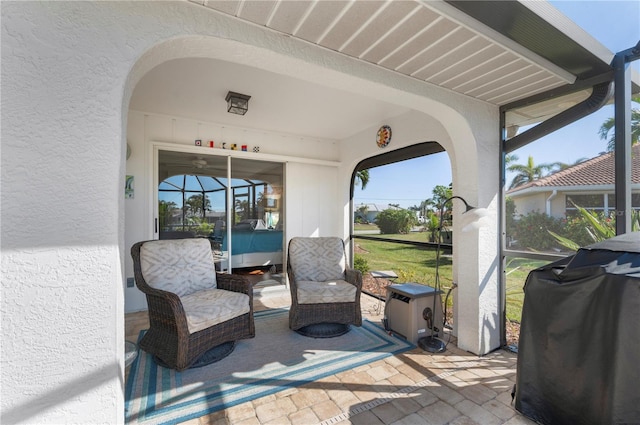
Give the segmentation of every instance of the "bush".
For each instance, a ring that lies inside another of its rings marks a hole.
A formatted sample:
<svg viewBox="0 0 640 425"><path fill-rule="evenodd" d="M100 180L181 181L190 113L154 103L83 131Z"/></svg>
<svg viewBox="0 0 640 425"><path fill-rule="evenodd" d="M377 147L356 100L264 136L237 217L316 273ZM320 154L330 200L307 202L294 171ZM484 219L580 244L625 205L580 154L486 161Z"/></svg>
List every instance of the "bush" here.
<svg viewBox="0 0 640 425"><path fill-rule="evenodd" d="M514 223L514 236L517 240L520 247L527 248L538 251L547 251L551 249L560 247L557 241L549 232L560 233L562 230L562 220L547 216L546 214L535 211L527 214Z"/></svg>
<svg viewBox="0 0 640 425"><path fill-rule="evenodd" d="M560 234L576 243L579 246L583 247L594 243L595 242L593 234L589 230L589 220L582 216L567 217L565 227Z"/></svg>
<svg viewBox="0 0 640 425"><path fill-rule="evenodd" d="M359 255L356 254L354 257L354 263L353 268L360 271L363 275L367 273L369 270L369 266L367 260L363 257Z"/></svg>
<svg viewBox="0 0 640 425"><path fill-rule="evenodd" d="M375 221L376 225L379 227L381 234L388 234L409 233L412 227L417 224L417 217L413 211L405 210L399 210L387 209L378 214Z"/></svg>
<svg viewBox="0 0 640 425"><path fill-rule="evenodd" d="M582 247L604 240L614 237L616 235L615 218L607 216L602 211L590 211L574 204L578 210L579 215L567 219L565 229L559 235L551 233L558 241L562 245L572 250L577 250ZM632 210L632 217L631 221L632 225L632 231L640 231L640 211Z"/></svg>

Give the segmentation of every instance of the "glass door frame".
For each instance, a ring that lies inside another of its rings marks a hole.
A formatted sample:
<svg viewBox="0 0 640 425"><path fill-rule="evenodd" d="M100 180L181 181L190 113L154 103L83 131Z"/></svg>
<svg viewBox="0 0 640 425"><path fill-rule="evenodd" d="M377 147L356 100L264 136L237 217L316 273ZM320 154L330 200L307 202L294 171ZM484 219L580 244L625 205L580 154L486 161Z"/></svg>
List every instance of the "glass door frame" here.
<svg viewBox="0 0 640 425"><path fill-rule="evenodd" d="M200 147L169 144L165 142L150 142L150 148L148 169L152 170L148 177L148 186L151 192L149 197L150 203L148 209L151 226L149 239L160 239L159 218L159 186L161 182L159 174L159 163L160 151L168 151L205 157L209 156L222 157L226 158L226 178L230 187L232 180L232 171L231 166L233 158L281 163L283 172L283 191L284 189L284 176L286 165L286 159L280 158L273 158L270 154L269 158L246 158L246 155L238 154L233 151L222 151L218 149L207 149ZM226 192L225 220L226 224L225 234L228 242L225 250L227 259L226 272L232 273L232 238L233 216L235 214L234 191L231 187ZM283 233L283 243L282 266L285 267L286 263ZM283 204L280 211L284 214Z"/></svg>

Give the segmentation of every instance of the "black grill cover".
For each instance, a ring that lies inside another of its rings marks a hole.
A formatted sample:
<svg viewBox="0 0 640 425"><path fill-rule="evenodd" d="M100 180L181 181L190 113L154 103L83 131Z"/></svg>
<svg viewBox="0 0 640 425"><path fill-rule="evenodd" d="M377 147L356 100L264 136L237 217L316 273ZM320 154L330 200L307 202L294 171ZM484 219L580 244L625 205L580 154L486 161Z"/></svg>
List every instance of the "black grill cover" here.
<svg viewBox="0 0 640 425"><path fill-rule="evenodd" d="M544 267L534 270L528 275L524 289L525 294L518 351L515 402L515 408L524 415L537 422L550 425L567 424L640 424L640 232L634 232L580 249L576 254Z"/></svg>

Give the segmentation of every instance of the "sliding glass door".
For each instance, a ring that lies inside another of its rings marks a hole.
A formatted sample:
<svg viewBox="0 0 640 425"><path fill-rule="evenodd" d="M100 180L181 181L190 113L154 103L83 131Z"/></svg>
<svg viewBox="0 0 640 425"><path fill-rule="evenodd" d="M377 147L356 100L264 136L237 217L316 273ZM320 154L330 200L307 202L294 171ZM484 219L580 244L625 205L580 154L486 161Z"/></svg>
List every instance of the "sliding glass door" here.
<svg viewBox="0 0 640 425"><path fill-rule="evenodd" d="M233 212L232 217L231 239L232 245L232 267L250 268L267 273L273 274L281 272L284 251L283 243L284 242L282 212L283 172L283 163L231 158L232 203L231 208Z"/></svg>

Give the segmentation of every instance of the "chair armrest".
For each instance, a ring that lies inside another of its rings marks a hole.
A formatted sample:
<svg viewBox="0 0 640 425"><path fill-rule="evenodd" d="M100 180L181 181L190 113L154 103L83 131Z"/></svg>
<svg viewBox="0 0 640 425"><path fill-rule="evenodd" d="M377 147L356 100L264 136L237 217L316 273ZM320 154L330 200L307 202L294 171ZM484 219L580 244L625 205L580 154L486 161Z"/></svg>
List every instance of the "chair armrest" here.
<svg viewBox="0 0 640 425"><path fill-rule="evenodd" d="M361 290L363 283L362 274L359 270L347 268L345 271L345 280L350 283L357 287L358 290Z"/></svg>
<svg viewBox="0 0 640 425"><path fill-rule="evenodd" d="M253 293L253 288L251 284L247 278L240 275L234 274L220 273L216 273L216 280L218 289L222 289L235 292L239 292L244 293L251 296Z"/></svg>
<svg viewBox="0 0 640 425"><path fill-rule="evenodd" d="M175 328L178 333L183 333L188 335L188 326L183 306L179 296L174 293L150 287L146 284L137 286L146 295L150 321L158 321L162 322L161 328Z"/></svg>
<svg viewBox="0 0 640 425"><path fill-rule="evenodd" d="M220 289L236 292L243 293L249 296L249 304L252 315L253 313L253 286L247 278L240 275L234 274L220 273L216 272L216 276L217 288Z"/></svg>
<svg viewBox="0 0 640 425"><path fill-rule="evenodd" d="M290 293L292 302L292 305L296 305L298 304L297 293L297 281L293 272L293 271L289 265L288 265L287 269L287 273L289 282Z"/></svg>

